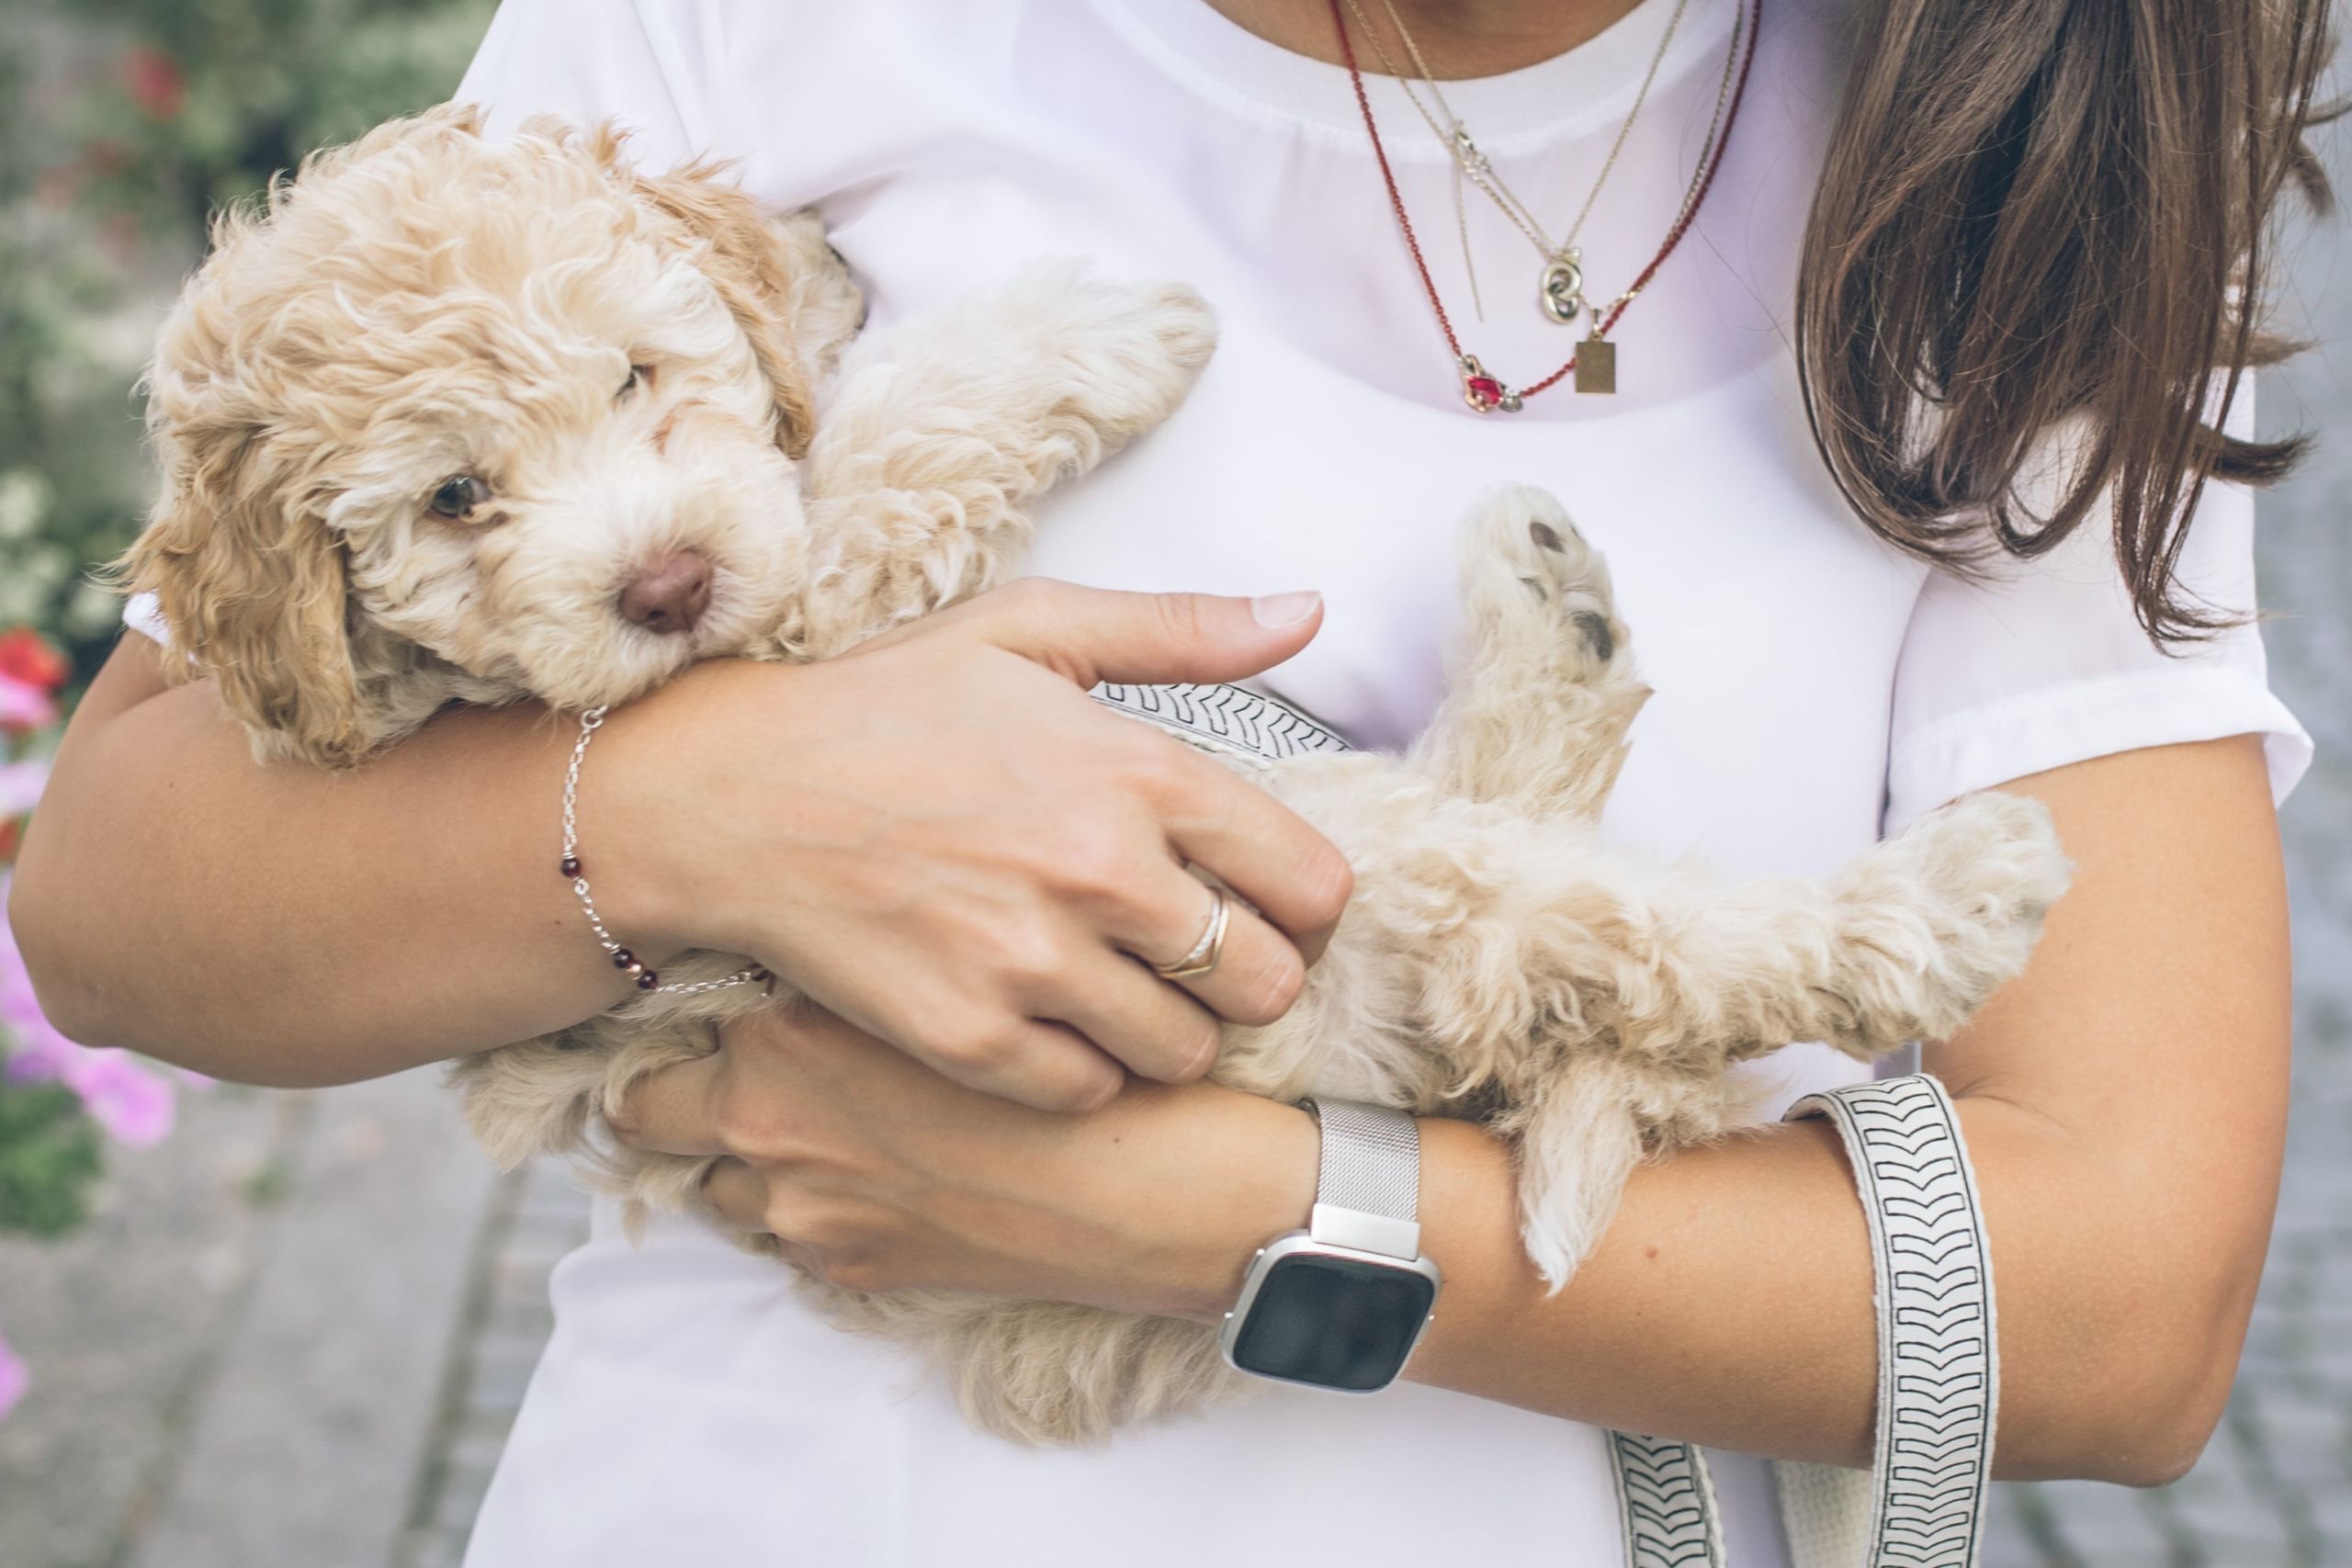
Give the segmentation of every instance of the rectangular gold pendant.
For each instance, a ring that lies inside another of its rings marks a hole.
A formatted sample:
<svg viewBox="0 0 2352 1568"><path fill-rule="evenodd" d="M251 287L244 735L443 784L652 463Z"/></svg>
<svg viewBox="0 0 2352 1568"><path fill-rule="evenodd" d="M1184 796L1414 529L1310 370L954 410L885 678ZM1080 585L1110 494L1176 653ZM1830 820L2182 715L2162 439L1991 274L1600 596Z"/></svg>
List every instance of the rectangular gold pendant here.
<svg viewBox="0 0 2352 1568"><path fill-rule="evenodd" d="M1616 355L1614 342L1594 336L1586 340L1577 346L1574 381L1576 391L1580 394L1613 394L1616 390Z"/></svg>

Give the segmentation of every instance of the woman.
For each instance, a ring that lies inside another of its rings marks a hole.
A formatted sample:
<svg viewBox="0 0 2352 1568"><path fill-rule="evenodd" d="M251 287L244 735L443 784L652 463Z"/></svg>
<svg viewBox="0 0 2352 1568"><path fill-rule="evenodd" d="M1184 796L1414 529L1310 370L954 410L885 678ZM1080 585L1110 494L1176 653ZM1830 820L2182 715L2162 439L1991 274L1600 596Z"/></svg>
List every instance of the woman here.
<svg viewBox="0 0 2352 1568"><path fill-rule="evenodd" d="M1335 10L1323 0L868 0L857 6L509 0L462 89L509 125L534 110L629 123L649 167L716 152L775 208L819 202L880 320L938 303L1042 254L1199 284L1224 313L1222 350L1179 417L1043 513L1043 577L821 667L707 666L613 718L582 787L607 920L640 953L702 945L756 954L832 1010L737 1026L718 1055L646 1085L627 1132L648 1147L728 1155L712 1194L835 1282L1011 1292L1215 1320L1258 1245L1303 1223L1317 1156L1307 1115L1196 1083L1216 1021L1279 1011L1345 900L1346 868L1302 823L1080 694L1091 680L1261 680L1364 745L1407 740L1441 688L1454 522L1497 481L1546 485L1608 555L1652 685L1608 829L1739 872L1817 874L1954 794L2003 786L2048 803L2077 870L2028 975L1925 1061L1960 1100L2001 1279L2002 1472L2159 1483L2193 1462L2224 1403L2263 1258L2284 1129L2289 961L2273 808L2308 748L2263 681L2244 490L2289 454L2199 434L2253 351L2230 301L2289 164L2315 55L2316 5L1765 0L1750 77L1698 221L1615 325L1616 391L1531 393L1521 412L1472 412L1429 294L1498 381L1529 388L1589 334L1537 309L1544 254L1458 162L1449 115L1553 242L1591 197L1575 243L1595 301L1613 300L1664 243L1701 165L1743 7L1733 0L1509 0ZM1357 1403L1285 1390L1082 1452L1030 1452L978 1436L885 1348L827 1329L768 1264L676 1219L632 1245L607 1213L555 1281L559 1324L473 1542L474 1564L1612 1562L1620 1550L1602 1425L1710 1443L1736 1564L1783 1561L1761 1456L1866 1461L1874 1384L1869 1253L1835 1135L1807 1122L1645 1168L1595 1257L1547 1296L1518 1247L1506 1152L1473 1124L1426 1122L1420 1214L1447 1292L1405 1387ZM202 687L164 690L157 645L129 637L78 713L17 884L17 924L53 1014L69 1032L264 1083L340 1082L543 1032L618 995L547 858L567 739L534 712L455 713L355 777L255 768ZM1209 976L1156 981L1199 931L1198 887L1167 874L1176 842L1252 894ZM1396 81L1368 79L1396 206L1340 56L1339 17L1366 66L1426 59L1425 126ZM1851 1067L1803 1045L1763 1065L1777 1101L1851 1079Z"/></svg>

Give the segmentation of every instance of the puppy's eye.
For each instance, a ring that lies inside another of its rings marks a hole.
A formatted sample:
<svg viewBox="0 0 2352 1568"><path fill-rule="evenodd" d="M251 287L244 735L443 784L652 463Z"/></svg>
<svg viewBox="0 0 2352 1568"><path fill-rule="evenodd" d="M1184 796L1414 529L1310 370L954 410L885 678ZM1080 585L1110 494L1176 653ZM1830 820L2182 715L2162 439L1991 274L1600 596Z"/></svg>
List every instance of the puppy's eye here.
<svg viewBox="0 0 2352 1568"><path fill-rule="evenodd" d="M478 507L490 500L489 488L473 475L458 475L448 478L433 492L428 504L434 514L452 520L465 520Z"/></svg>
<svg viewBox="0 0 2352 1568"><path fill-rule="evenodd" d="M616 395L616 400L626 397L632 392L650 385L653 374L652 367L642 364L631 364L628 376Z"/></svg>

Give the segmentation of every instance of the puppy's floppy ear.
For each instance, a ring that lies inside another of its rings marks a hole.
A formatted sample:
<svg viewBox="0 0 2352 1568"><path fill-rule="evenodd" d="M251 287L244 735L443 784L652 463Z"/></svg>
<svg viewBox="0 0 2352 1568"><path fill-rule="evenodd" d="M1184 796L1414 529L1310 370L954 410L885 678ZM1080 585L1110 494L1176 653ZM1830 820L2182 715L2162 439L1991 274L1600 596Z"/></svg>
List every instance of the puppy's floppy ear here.
<svg viewBox="0 0 2352 1568"><path fill-rule="evenodd" d="M718 164L699 162L662 176L628 175L641 200L683 227L706 246L700 264L745 333L774 391L777 444L795 459L807 455L815 416L809 367L804 364L795 335L805 289L806 252L793 233L778 230L746 192L718 180ZM608 129L597 132L600 156L616 154L618 141Z"/></svg>
<svg viewBox="0 0 2352 1568"><path fill-rule="evenodd" d="M341 768L360 761L376 739L365 727L346 619L346 570L343 547L320 519L301 509L300 489L285 481L267 453L268 435L258 423L226 412L155 420L164 492L147 527L111 570L126 591L156 592L176 649L192 661L192 671L215 678L226 707L254 735L257 753L299 756L320 765Z"/></svg>

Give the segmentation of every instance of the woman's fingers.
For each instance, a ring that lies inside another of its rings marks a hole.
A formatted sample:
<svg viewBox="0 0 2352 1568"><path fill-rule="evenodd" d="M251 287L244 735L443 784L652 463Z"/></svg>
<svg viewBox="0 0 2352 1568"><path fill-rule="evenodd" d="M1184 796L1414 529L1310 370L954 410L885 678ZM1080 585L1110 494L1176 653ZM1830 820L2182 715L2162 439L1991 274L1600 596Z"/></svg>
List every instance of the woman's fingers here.
<svg viewBox="0 0 2352 1568"><path fill-rule="evenodd" d="M645 1152L690 1156L719 1156L729 1153L721 1137L721 1056L713 1055L670 1066L642 1079L631 1089L618 1111L607 1118L616 1134L625 1145Z"/></svg>
<svg viewBox="0 0 2352 1568"><path fill-rule="evenodd" d="M1170 758L1169 797L1161 803L1161 816L1170 843L1182 858L1210 872L1241 896L1295 944L1308 963L1319 955L1352 890L1352 871L1338 849L1297 814L1246 777L1171 740L1168 744L1182 756Z"/></svg>
<svg viewBox="0 0 2352 1568"><path fill-rule="evenodd" d="M1045 579L1023 579L931 617L1061 672L1083 689L1106 681L1154 683L1232 681L1255 674L1295 654L1320 628L1321 595L1305 591L1250 599L1186 592L1140 593L1085 587Z"/></svg>
<svg viewBox="0 0 2352 1568"><path fill-rule="evenodd" d="M702 1191L705 1201L727 1221L741 1230L762 1233L770 1232L768 1216L769 1187L767 1179L744 1161L729 1156L716 1160L704 1178Z"/></svg>
<svg viewBox="0 0 2352 1568"><path fill-rule="evenodd" d="M1126 1080L1123 1066L1079 1032L1049 1020L1005 1014L973 1027L940 1032L929 1046L907 1046L909 1054L958 1084L1043 1111L1079 1111L1096 1110L1114 1098ZM880 1030L887 1037L909 1041L927 1038L918 1026Z"/></svg>
<svg viewBox="0 0 2352 1568"><path fill-rule="evenodd" d="M1171 865L1169 892L1155 903L1159 908L1194 910L1171 920L1162 915L1135 928L1114 931L1114 939L1144 964L1157 969L1193 956L1207 935L1220 896L1224 902L1222 940L1214 945L1215 964L1206 974L1162 978L1163 987L1181 987L1215 1016L1252 1028L1272 1023L1285 1013L1303 986L1306 962L1296 946L1231 892L1221 893Z"/></svg>
<svg viewBox="0 0 2352 1568"><path fill-rule="evenodd" d="M1105 947L1055 1006L1056 1018L1140 1077L1173 1083L1195 1080L1213 1065L1222 1034L1216 1016L1183 990L1161 979L1126 955Z"/></svg>

